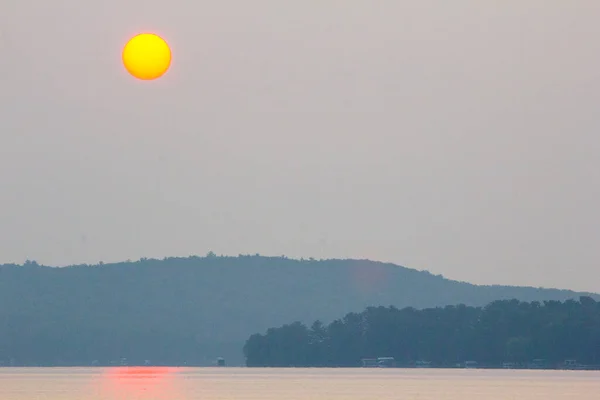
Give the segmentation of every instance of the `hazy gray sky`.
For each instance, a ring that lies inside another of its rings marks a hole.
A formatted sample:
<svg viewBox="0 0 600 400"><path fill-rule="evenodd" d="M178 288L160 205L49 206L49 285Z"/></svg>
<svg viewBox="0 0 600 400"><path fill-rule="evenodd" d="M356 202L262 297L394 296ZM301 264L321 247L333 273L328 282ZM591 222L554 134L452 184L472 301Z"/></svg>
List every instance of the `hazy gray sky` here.
<svg viewBox="0 0 600 400"><path fill-rule="evenodd" d="M600 104L600 0L403 1L399 0L206 1L184 0L0 0L0 262L22 262L27 258L51 265L199 254L212 250L219 254L254 253L322 258L364 258L389 261L476 283L526 284L600 291L600 146L598 108ZM129 76L121 65L121 50L127 39L142 30L159 33L172 44L173 68L160 81L140 82Z"/></svg>

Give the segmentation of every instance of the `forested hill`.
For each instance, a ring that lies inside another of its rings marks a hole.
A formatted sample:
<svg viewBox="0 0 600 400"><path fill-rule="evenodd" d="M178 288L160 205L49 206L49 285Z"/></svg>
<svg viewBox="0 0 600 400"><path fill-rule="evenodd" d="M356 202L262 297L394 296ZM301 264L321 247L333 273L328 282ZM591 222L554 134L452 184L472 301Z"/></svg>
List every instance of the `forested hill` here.
<svg viewBox="0 0 600 400"><path fill-rule="evenodd" d="M328 322L351 311L358 311L370 306L388 306L421 308L458 304L482 306L494 300L515 298L523 301L576 299L586 294L600 301L600 296L561 290L496 286L477 286L394 265L360 260L293 260L282 257L243 256L235 257L217 257L211 254L206 257L173 258L101 265L52 268L30 263L22 266L0 265L0 360L13 359L15 363L37 363L88 364L94 360L103 363L124 357L133 362L148 360L154 363L210 363L216 356L223 356L234 363L242 363L242 347L250 334L292 321L312 322L317 319Z"/></svg>
<svg viewBox="0 0 600 400"><path fill-rule="evenodd" d="M379 307L370 307L361 313L350 313L328 325L315 321L310 328L298 322L271 329L265 334L253 334L243 346L248 366L275 367L352 367L359 366L363 358L393 357L400 366L411 366L424 361L438 367L452 367L471 360L485 367L500 367L507 362L514 366L540 368L585 367L598 370L600 361L600 304L589 297L581 297L579 301L571 300L564 302L551 301L530 303L513 300L496 301L484 307L450 306L422 310ZM565 359L571 361L565 366Z"/></svg>

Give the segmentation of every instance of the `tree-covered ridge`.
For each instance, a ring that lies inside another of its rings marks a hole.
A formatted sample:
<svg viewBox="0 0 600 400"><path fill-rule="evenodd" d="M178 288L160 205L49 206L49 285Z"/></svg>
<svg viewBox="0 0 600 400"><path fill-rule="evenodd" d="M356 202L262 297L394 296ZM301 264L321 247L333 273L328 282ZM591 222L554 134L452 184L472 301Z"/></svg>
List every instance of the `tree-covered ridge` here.
<svg viewBox="0 0 600 400"><path fill-rule="evenodd" d="M245 342L244 351L249 367L328 366L347 367L360 366L362 358L394 357L399 365L410 365L418 361L428 361L437 366L451 366L468 361L475 361L484 366L501 366L504 362L523 366L535 359L543 359L551 366L562 364L566 360L577 360L579 364L600 365L600 303L589 297L581 297L579 301L571 300L566 301L524 302L513 300L496 301L482 308L463 305L424 309L385 307L370 307L361 313L350 313L326 326L317 320L310 328L299 322L269 329L265 334L254 334Z"/></svg>
<svg viewBox="0 0 600 400"><path fill-rule="evenodd" d="M350 311L362 310L370 306L388 305L422 308L459 304L482 306L494 300L516 298L523 301L563 300L580 297L581 293L565 290L502 286L480 286L449 280L444 277L395 265L363 260L295 260L284 257L266 257L255 255L223 257L210 254L205 257L150 259L110 264L84 265L58 268L43 266L30 262L23 265L0 265L0 361L14 360L15 365L88 365L95 360L102 364L124 358L137 363L147 360L159 364L183 364L209 365L219 356L225 357L230 366L244 363L242 348L249 335L292 321L307 323L319 319L327 323Z"/></svg>

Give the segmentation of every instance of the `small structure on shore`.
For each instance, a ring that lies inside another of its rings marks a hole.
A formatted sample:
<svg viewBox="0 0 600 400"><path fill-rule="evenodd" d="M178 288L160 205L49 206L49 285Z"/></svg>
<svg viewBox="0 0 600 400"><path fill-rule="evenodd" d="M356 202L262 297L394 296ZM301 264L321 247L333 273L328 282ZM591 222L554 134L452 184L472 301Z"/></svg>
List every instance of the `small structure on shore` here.
<svg viewBox="0 0 600 400"><path fill-rule="evenodd" d="M369 368L375 368L379 367L378 362L377 364L377 359L373 358L366 358L361 360L362 364L362 367Z"/></svg>
<svg viewBox="0 0 600 400"><path fill-rule="evenodd" d="M365 368L383 368L396 367L396 363L394 357L379 357L377 358L365 358L361 359L362 367Z"/></svg>
<svg viewBox="0 0 600 400"><path fill-rule="evenodd" d="M396 363L394 357L379 357L377 360L377 362L380 368L384 368L395 367L396 365Z"/></svg>
<svg viewBox="0 0 600 400"><path fill-rule="evenodd" d="M216 361L216 365L219 367L224 367L225 365L225 359L221 357L218 357Z"/></svg>

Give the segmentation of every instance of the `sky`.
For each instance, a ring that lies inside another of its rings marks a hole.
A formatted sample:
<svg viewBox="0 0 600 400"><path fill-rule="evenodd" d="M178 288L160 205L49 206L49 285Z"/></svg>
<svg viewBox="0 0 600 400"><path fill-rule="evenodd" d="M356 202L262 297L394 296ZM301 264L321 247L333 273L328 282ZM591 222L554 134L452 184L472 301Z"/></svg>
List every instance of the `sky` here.
<svg viewBox="0 0 600 400"><path fill-rule="evenodd" d="M363 258L391 262L469 282L557 287L600 292L600 157L598 106L600 102L600 3L596 0L458 1L349 0L257 1L142 0L1 0L0 13L0 263L35 261L49 265L107 262L208 253L282 255L297 258ZM156 32L168 41L174 54L171 69L159 80L143 83L126 74L120 55L127 40L139 32Z"/></svg>

